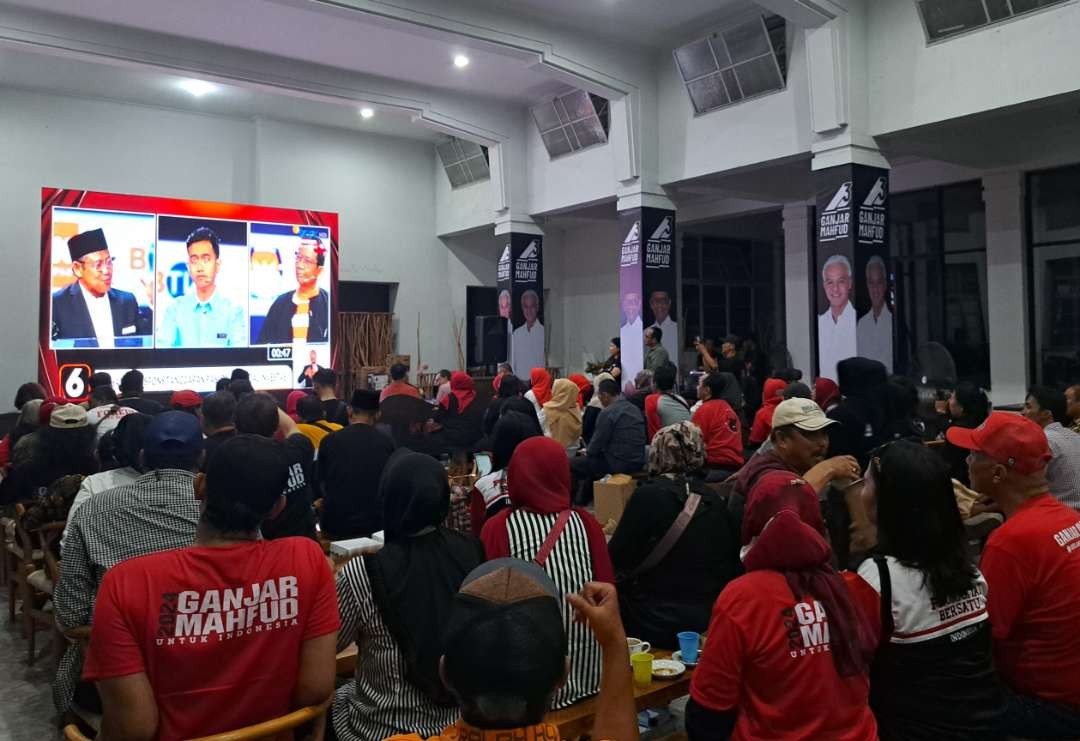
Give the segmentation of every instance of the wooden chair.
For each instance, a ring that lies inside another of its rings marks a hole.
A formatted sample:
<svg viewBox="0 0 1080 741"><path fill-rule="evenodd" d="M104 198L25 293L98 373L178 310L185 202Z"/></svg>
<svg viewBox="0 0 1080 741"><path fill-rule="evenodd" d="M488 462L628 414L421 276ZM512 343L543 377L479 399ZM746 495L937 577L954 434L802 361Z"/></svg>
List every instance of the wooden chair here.
<svg viewBox="0 0 1080 741"><path fill-rule="evenodd" d="M304 726L311 725L311 730L301 737L313 741L321 741L323 736L326 710L333 698L333 694L318 705L304 707L280 717L231 731L195 738L188 741L249 741L269 737ZM75 724L68 724L63 730L66 741L90 741Z"/></svg>
<svg viewBox="0 0 1080 741"><path fill-rule="evenodd" d="M51 607L51 601L55 585L59 578L59 563L52 551L52 546L60 538L65 526L66 522L51 522L43 525L32 533L25 530L20 520L17 524L17 533L23 544L32 544L31 535L36 535L40 549L33 552L42 554L42 566L27 574L22 585L23 593L22 603L24 623L29 640L29 649L28 663L32 664L36 660L35 641L38 627L50 632L55 626L54 614Z"/></svg>
<svg viewBox="0 0 1080 741"><path fill-rule="evenodd" d="M21 525L21 521L26 512L25 506L18 502L14 507L14 517L12 542L5 545L5 556L12 559L9 575L8 589L9 607L9 618L13 621L15 617L16 598L22 598L25 594L25 587L29 575L42 568L42 552L33 547L33 541L30 535ZM25 631L33 624L24 620L24 631L27 637L32 639L31 633Z"/></svg>

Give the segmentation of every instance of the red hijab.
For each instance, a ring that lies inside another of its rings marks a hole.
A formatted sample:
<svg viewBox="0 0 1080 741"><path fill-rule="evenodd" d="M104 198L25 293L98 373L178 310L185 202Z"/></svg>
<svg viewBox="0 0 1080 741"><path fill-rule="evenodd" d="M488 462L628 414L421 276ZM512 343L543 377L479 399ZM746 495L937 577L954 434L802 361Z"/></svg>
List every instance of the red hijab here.
<svg viewBox="0 0 1080 741"><path fill-rule="evenodd" d="M301 390L294 390L289 393L286 400L286 414L294 421L299 422L297 410L298 401L306 396L308 392Z"/></svg>
<svg viewBox="0 0 1080 741"><path fill-rule="evenodd" d="M533 368L530 373L530 382L536 401L541 407L551 400L553 380L547 370L543 368Z"/></svg>
<svg viewBox="0 0 1080 741"><path fill-rule="evenodd" d="M481 535L488 560L511 556L507 521L512 513L518 509L543 514L553 514L568 510L575 512L584 526L589 544L594 580L614 583L614 572L601 526L587 510L571 505L569 461L563 446L550 438L537 436L522 441L514 451L507 473L507 488L511 506L499 512L485 523Z"/></svg>
<svg viewBox="0 0 1080 741"><path fill-rule="evenodd" d="M833 380L823 377L819 377L815 380L814 391L815 400L820 408L825 411L831 406L840 402L841 396L838 386Z"/></svg>
<svg viewBox="0 0 1080 741"><path fill-rule="evenodd" d="M831 566L832 551L824 536L825 528L816 494L807 482L790 472L773 471L763 475L751 491L747 502L742 526L743 562L747 572L767 570L783 574L796 600L807 595L821 602L829 621L830 649L838 674L844 678L867 672L875 647L874 628L853 603L846 584Z"/></svg>
<svg viewBox="0 0 1080 741"><path fill-rule="evenodd" d="M450 383L450 394L447 395L438 403L445 408L449 410L449 401L451 395L457 398L457 413L462 414L473 401L476 395L473 378L466 373L461 371L455 371L451 374Z"/></svg>
<svg viewBox="0 0 1080 741"><path fill-rule="evenodd" d="M765 381L763 389L763 406L773 408L783 401L782 394L788 384L782 379L774 378L770 378Z"/></svg>
<svg viewBox="0 0 1080 741"><path fill-rule="evenodd" d="M579 408L583 408L585 404L584 399L585 392L593 386L583 374L573 374L567 377L571 381L579 388L578 402L577 403Z"/></svg>

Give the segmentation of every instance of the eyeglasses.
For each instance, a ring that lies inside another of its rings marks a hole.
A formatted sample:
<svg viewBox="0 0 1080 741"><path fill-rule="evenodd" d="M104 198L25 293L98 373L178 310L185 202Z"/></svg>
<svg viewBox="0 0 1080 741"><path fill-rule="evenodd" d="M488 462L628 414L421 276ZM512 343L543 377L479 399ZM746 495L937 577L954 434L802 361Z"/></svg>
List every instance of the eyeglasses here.
<svg viewBox="0 0 1080 741"><path fill-rule="evenodd" d="M78 261L86 268L89 268L96 272L102 272L107 268L112 268L116 261L116 257L109 257L92 261L82 260Z"/></svg>
<svg viewBox="0 0 1080 741"><path fill-rule="evenodd" d="M208 266L217 259L215 255L211 254L204 254L200 255L189 255L188 260L189 264L194 266L199 265Z"/></svg>
<svg viewBox="0 0 1080 741"><path fill-rule="evenodd" d="M318 265L318 258L305 256L299 253L295 254L295 260L298 265L302 265L308 267L314 267Z"/></svg>

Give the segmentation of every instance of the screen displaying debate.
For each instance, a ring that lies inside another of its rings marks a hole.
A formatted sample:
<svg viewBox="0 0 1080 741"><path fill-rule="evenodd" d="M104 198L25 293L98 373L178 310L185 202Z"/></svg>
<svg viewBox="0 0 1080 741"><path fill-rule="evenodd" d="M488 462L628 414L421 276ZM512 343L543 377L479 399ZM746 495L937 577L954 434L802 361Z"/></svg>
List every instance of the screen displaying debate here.
<svg viewBox="0 0 1080 741"><path fill-rule="evenodd" d="M238 366L248 370L255 389L276 390L308 387L317 368L332 366L335 334L333 327L338 252L337 213L61 189L43 188L41 218L40 381L52 394L74 400L87 397L89 375L102 370L111 374L115 386L125 371L136 368L144 373L145 392L184 390L213 391L217 380Z"/></svg>

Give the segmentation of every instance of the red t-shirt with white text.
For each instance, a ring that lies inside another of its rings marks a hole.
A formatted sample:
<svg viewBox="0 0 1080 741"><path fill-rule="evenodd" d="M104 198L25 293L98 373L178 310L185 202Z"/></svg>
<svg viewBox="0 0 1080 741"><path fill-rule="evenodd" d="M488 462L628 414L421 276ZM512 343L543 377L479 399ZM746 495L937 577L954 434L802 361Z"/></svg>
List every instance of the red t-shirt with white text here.
<svg viewBox="0 0 1080 741"><path fill-rule="evenodd" d="M981 559L980 568L988 584L988 608L994 641L996 666L1003 680L1017 693L1034 696L1047 701L1080 705L1080 535L1080 514L1047 493L1026 501L989 538Z"/></svg>
<svg viewBox="0 0 1080 741"><path fill-rule="evenodd" d="M302 642L332 633L340 626L333 575L320 547L308 538L290 537L269 541L256 541L222 548L192 547L146 555L120 563L105 575L96 601L91 638L82 678L89 682L145 672L154 691L159 714L158 737L161 741L213 734L267 720L288 713L298 669Z"/></svg>
<svg viewBox="0 0 1080 741"><path fill-rule="evenodd" d="M690 694L696 702L709 710L738 712L732 740L814 738L835 741L874 741L877 737L876 723L868 705L869 683L867 674L842 679L837 673L829 647L828 619L820 603L808 596L796 601L783 575L772 571L753 571L729 583L717 599L713 609L707 641L692 680Z"/></svg>

